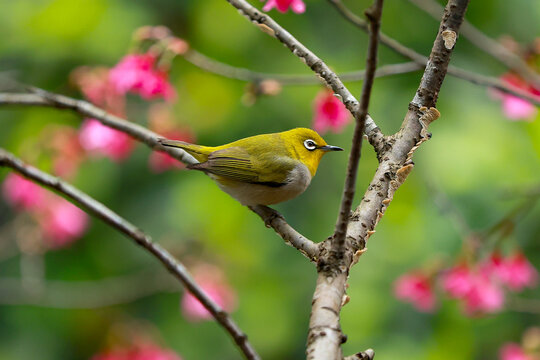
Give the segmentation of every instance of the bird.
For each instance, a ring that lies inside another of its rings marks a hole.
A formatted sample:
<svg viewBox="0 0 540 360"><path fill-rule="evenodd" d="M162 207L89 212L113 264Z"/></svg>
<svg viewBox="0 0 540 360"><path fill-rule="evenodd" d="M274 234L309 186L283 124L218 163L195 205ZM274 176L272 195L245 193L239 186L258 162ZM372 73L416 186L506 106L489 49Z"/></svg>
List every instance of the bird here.
<svg viewBox="0 0 540 360"><path fill-rule="evenodd" d="M214 147L198 145L176 140L161 138L157 141L164 146L181 148L194 157L199 163L188 165L187 168L204 172L212 178L222 190L246 206L267 205L280 203L291 199L303 193L309 185L316 172L323 155L332 151L343 151L341 147L329 145L324 140L316 131L306 128L296 128L278 133L262 134L248 137L223 145Z"/></svg>

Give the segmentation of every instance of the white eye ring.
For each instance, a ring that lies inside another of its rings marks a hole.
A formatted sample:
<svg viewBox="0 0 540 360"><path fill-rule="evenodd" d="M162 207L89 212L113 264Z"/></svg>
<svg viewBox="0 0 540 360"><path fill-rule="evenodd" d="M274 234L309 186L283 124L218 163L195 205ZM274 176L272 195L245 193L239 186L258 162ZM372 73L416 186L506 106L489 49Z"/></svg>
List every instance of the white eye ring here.
<svg viewBox="0 0 540 360"><path fill-rule="evenodd" d="M307 150L312 151L316 149L317 147L317 145L312 139L308 139L304 141L304 145Z"/></svg>

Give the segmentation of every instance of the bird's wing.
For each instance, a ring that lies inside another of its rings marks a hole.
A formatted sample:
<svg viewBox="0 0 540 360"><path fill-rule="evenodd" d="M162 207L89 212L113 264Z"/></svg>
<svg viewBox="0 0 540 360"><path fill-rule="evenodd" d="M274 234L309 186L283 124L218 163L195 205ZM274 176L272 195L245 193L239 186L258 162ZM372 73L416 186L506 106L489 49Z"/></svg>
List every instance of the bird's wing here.
<svg viewBox="0 0 540 360"><path fill-rule="evenodd" d="M220 176L237 181L278 187L284 185L288 172L292 169L293 165L281 163L275 159L269 158L262 158L258 156L252 156L245 150L239 147L232 147L212 152L208 157L208 160L202 163L189 166L191 168Z"/></svg>

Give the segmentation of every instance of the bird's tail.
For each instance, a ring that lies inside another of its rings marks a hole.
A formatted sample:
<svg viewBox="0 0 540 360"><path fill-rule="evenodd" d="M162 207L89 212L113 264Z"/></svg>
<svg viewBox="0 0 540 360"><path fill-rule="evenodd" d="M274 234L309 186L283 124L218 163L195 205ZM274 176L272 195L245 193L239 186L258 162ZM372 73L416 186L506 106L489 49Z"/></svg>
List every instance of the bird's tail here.
<svg viewBox="0 0 540 360"><path fill-rule="evenodd" d="M194 157L200 162L203 162L207 160L208 156L212 151L210 147L203 146L189 143L183 141L175 140L171 140L162 138L157 141L163 146L180 148L184 150Z"/></svg>

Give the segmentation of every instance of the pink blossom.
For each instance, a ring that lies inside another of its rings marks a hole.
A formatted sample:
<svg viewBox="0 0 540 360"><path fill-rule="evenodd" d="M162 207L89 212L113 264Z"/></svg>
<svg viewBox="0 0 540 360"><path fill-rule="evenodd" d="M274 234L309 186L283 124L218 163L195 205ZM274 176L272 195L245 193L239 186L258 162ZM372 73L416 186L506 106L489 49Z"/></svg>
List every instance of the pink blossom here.
<svg viewBox="0 0 540 360"><path fill-rule="evenodd" d="M530 119L536 115L537 109L534 105L527 101L512 95L496 91L494 93L496 97L501 99L502 102L503 112L506 117L512 120ZM540 96L540 90L535 88L522 79L518 76L510 73L507 73L500 78L503 82L536 96Z"/></svg>
<svg viewBox="0 0 540 360"><path fill-rule="evenodd" d="M473 278L472 274L470 270L467 266L463 265L458 265L443 273L440 279L441 280L443 289L447 292L450 297L455 298L462 298L467 295L470 291L473 285Z"/></svg>
<svg viewBox="0 0 540 360"><path fill-rule="evenodd" d="M49 140L47 145L53 152L51 156L53 163L54 173L65 178L70 178L75 175L81 162L85 159L85 152L80 143L77 131L73 127L54 127L52 135L47 135Z"/></svg>
<svg viewBox="0 0 540 360"><path fill-rule="evenodd" d="M290 7L294 13L304 13L306 8L304 2L301 0L267 0L267 1L263 8L263 11L269 11L274 8L283 13L287 12Z"/></svg>
<svg viewBox="0 0 540 360"><path fill-rule="evenodd" d="M342 131L344 127L350 120L350 115L344 104L336 97L335 97L331 91L325 90L319 93L315 99L314 105L315 117L314 115L313 128L317 131L323 133L327 132L328 129L336 133Z"/></svg>
<svg viewBox="0 0 540 360"><path fill-rule="evenodd" d="M19 175L14 173L10 173L5 178L2 186L3 194L8 203L17 208L26 210L33 209L41 205L45 198L45 190L40 186L31 181L26 179Z"/></svg>
<svg viewBox="0 0 540 360"><path fill-rule="evenodd" d="M435 298L432 286L431 279L425 275L420 273L411 272L400 276L394 283L394 294L398 299L410 302L417 309L424 312L430 312L434 310L435 306Z"/></svg>
<svg viewBox="0 0 540 360"><path fill-rule="evenodd" d="M499 353L499 360L532 360L524 351L519 344L513 343L506 343L500 348Z"/></svg>
<svg viewBox="0 0 540 360"><path fill-rule="evenodd" d="M88 225L88 215L77 207L68 201L52 194L47 201L47 206L40 210L36 215L42 229L47 244L52 248L59 248L67 245L83 235Z"/></svg>
<svg viewBox="0 0 540 360"><path fill-rule="evenodd" d="M128 135L122 132L104 125L94 119L87 119L83 124L80 131L79 138L81 144L83 148L91 153L102 155L117 161L125 159L131 152L133 148L133 141Z"/></svg>
<svg viewBox="0 0 540 360"><path fill-rule="evenodd" d="M126 56L113 68L109 71L109 80L115 87L118 92L124 94L128 92L138 93L142 98L147 99L162 97L167 100L172 100L175 96L175 92L172 86L168 81L168 76L166 72L156 69L156 56L149 54L132 54Z"/></svg>
<svg viewBox="0 0 540 360"><path fill-rule="evenodd" d="M521 252L517 251L509 257L503 258L497 253L492 254L492 255L485 266L488 271L511 290L516 291L520 291L527 287L533 287L537 282L538 276L538 272Z"/></svg>
<svg viewBox="0 0 540 360"><path fill-rule="evenodd" d="M211 299L226 311L232 311L236 306L236 296L234 291L226 281L225 277L221 270L214 266L206 264L199 264L193 271L195 280ZM210 319L213 317L200 302L190 293L186 291L183 296L181 302L181 308L184 315L187 319L193 322Z"/></svg>
<svg viewBox="0 0 540 360"><path fill-rule="evenodd" d="M71 80L79 87L86 98L95 104L118 116L124 116L125 110L125 100L124 93L118 92L109 79L109 69L104 67L98 67L94 68L83 66L75 69L70 76Z"/></svg>
<svg viewBox="0 0 540 360"><path fill-rule="evenodd" d="M103 353L93 356L90 360L181 360L181 357L171 350L161 348L155 345L149 344L151 345L146 344L146 345L112 349Z"/></svg>
<svg viewBox="0 0 540 360"><path fill-rule="evenodd" d="M504 300L505 298L503 290L495 283L485 275L475 273L471 280L471 288L464 298L464 304L465 314L472 315L480 313L493 313L501 310L504 304Z"/></svg>

